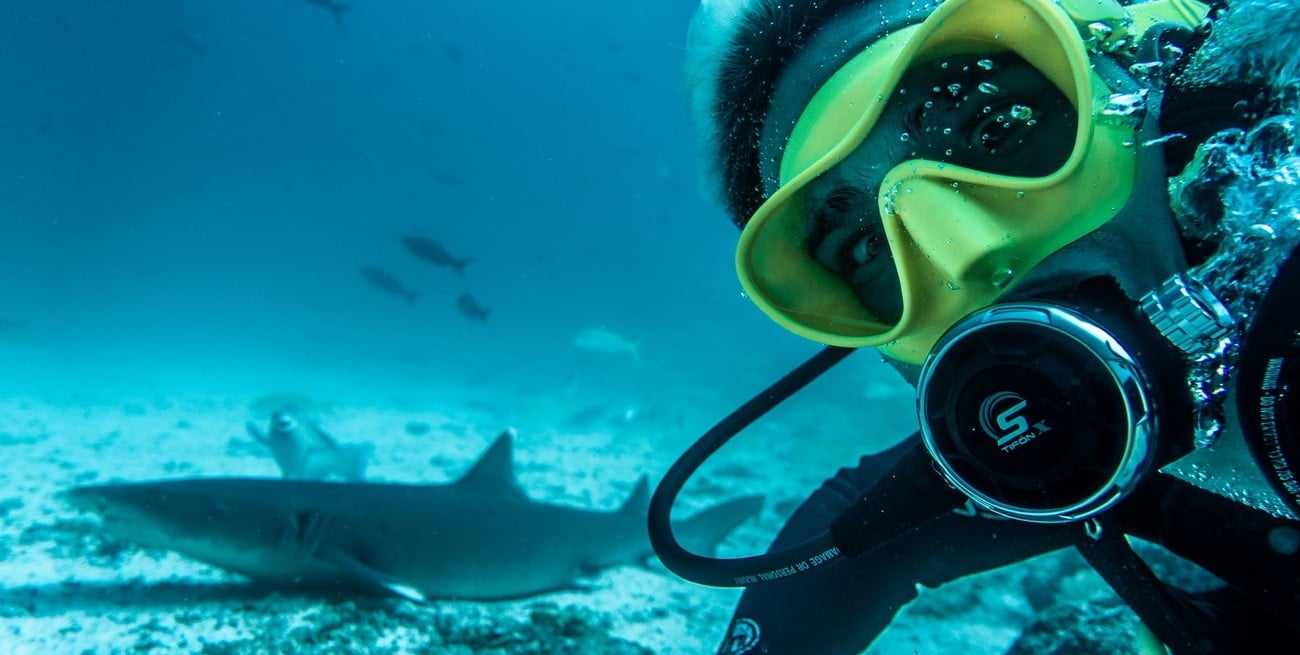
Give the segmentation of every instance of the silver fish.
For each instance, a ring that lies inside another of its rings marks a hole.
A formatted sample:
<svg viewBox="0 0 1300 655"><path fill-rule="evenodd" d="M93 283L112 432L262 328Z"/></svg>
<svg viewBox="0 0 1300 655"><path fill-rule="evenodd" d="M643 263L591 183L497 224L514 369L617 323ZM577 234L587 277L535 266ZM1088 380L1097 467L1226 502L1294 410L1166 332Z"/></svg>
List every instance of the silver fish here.
<svg viewBox="0 0 1300 655"><path fill-rule="evenodd" d="M603 328L589 328L580 331L573 337L573 344L578 348L590 352L606 354L627 354L635 360L640 361L640 343L632 341L616 333Z"/></svg>

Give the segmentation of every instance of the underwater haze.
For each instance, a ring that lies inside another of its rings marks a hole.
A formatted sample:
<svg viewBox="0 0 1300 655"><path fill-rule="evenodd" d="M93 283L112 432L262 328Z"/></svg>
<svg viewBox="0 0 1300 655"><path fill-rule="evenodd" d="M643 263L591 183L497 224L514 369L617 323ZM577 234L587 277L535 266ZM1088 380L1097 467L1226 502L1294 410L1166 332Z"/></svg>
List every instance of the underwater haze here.
<svg viewBox="0 0 1300 655"><path fill-rule="evenodd" d="M487 378L548 385L591 363L615 386L627 371L572 345L575 333L596 326L643 345L646 366L683 384L712 386L767 374L811 351L810 345L780 334L742 298L730 266L735 230L698 188L696 147L679 82L682 48L692 3L452 3L406 0L357 3L339 16L307 1L139 2L9 2L0 65L7 100L0 109L0 206L7 227L0 243L0 341L9 389L121 384L202 390L251 385L345 390L364 376L366 390L407 391L410 384ZM401 241L411 235L431 239L456 258L469 258L462 275L414 256ZM419 295L412 303L367 281L363 268L379 269ZM467 292L488 314L482 321L459 311L457 301ZM627 383L643 390L651 381L632 374Z"/></svg>
<svg viewBox="0 0 1300 655"><path fill-rule="evenodd" d="M645 492L698 434L819 349L775 326L743 296L732 266L737 231L700 187L699 141L689 122L681 67L692 2L439 2L432 0L264 0L9 0L0 32L0 448L9 464L0 475L0 652L288 653L545 652L694 654L712 652L725 630L737 591L700 588L621 552L581 585L539 595L500 579L481 579L529 597L510 602L325 599L248 585L225 558L220 527L207 522L203 554L183 557L172 542L111 537L93 515L101 489L65 494L83 485L220 477L229 493L249 495L230 478L259 477L273 490L294 476L419 485L431 499L452 479L510 480L535 502L636 517ZM761 552L801 500L835 469L899 440L914 429L909 389L872 354L862 352L730 445L687 488L679 505L754 508L718 548L728 556ZM953 643L1004 645L1024 618L1014 608L993 620L1002 641L975 630ZM934 618L879 651L911 652L934 637ZM377 501L395 523L435 511ZM315 523L296 513L282 533L309 542ZM942 614L950 626L986 625L955 611ZM418 530L392 525L406 538L441 533L422 521ZM482 518L478 512L451 512L451 526ZM388 588L409 599L419 595L399 580ZM278 529L236 522L262 538ZM201 507L181 507L176 517L202 515ZM470 546L447 556L486 554ZM212 498L214 517L230 507Z"/></svg>

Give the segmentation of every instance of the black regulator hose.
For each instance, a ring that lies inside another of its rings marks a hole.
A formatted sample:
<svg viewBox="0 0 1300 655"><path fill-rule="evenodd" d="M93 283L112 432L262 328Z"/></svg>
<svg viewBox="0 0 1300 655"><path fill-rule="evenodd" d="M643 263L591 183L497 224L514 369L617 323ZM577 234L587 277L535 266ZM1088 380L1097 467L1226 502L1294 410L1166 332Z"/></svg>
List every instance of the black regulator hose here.
<svg viewBox="0 0 1300 655"><path fill-rule="evenodd" d="M923 446L918 444L866 495L836 519L830 531L781 551L740 558L724 559L698 555L683 548L673 534L669 515L677 496L698 467L739 432L850 354L854 350L830 345L723 419L698 439L668 470L652 497L648 520L649 536L655 552L667 568L684 579L703 585L722 587L752 586L818 570L847 556L865 553L931 518L960 505L966 498L940 478Z"/></svg>

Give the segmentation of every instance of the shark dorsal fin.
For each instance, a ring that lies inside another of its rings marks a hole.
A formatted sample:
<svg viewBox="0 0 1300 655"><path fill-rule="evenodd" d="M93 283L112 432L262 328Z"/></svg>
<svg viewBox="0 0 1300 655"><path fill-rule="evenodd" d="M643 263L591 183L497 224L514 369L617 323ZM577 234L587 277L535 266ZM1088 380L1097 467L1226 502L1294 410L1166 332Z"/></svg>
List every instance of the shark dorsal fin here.
<svg viewBox="0 0 1300 655"><path fill-rule="evenodd" d="M477 492L504 493L527 500L527 495L520 486L513 470L513 434L509 429L500 434L468 472L453 484L464 487L475 487Z"/></svg>

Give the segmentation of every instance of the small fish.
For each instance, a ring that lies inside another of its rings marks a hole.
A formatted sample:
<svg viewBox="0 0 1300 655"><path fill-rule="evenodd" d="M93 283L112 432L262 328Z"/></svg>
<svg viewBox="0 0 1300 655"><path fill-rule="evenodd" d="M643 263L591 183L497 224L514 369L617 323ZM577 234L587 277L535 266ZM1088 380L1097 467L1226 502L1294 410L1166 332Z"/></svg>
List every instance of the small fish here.
<svg viewBox="0 0 1300 655"><path fill-rule="evenodd" d="M373 267L366 267L360 270L364 278L373 286L394 295L405 298L408 303L413 303L421 294L416 291L408 289L394 276L385 270Z"/></svg>
<svg viewBox="0 0 1300 655"><path fill-rule="evenodd" d="M330 0L307 0L308 4L322 8L332 12L337 24L341 25L342 17L343 13L351 9L350 5L346 5Z"/></svg>
<svg viewBox="0 0 1300 655"><path fill-rule="evenodd" d="M172 26L167 29L167 35L170 41L181 48L187 50L197 57L204 57L207 53L206 47L203 41L199 36L180 27L176 26Z"/></svg>
<svg viewBox="0 0 1300 655"><path fill-rule="evenodd" d="M18 319L0 316L0 331L19 331L26 330L29 325L29 319Z"/></svg>
<svg viewBox="0 0 1300 655"><path fill-rule="evenodd" d="M441 245L427 238L411 236L403 239L403 242L410 252L419 258L439 266L449 267L455 269L459 275L463 278L465 266L473 260L470 258L456 259Z"/></svg>
<svg viewBox="0 0 1300 655"><path fill-rule="evenodd" d="M614 332L601 328L590 328L579 331L573 338L573 343L577 348L590 352L606 354L628 354L636 361L640 361L639 342L633 342Z"/></svg>
<svg viewBox="0 0 1300 655"><path fill-rule="evenodd" d="M481 306L475 298L470 293L464 293L457 300L457 308L462 314L468 318L478 320L486 324L490 310Z"/></svg>
<svg viewBox="0 0 1300 655"><path fill-rule="evenodd" d="M268 448L286 479L321 480L333 477L348 481L362 481L373 448L371 444L341 444L310 419L300 418L296 407L283 407L272 414L269 432L263 433L257 424L251 421L246 424L247 433L255 440Z"/></svg>

